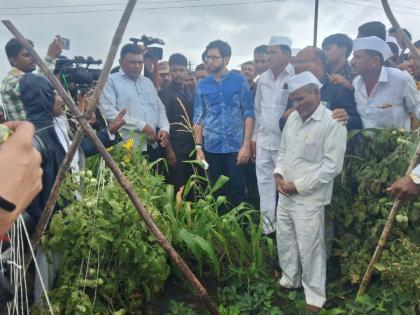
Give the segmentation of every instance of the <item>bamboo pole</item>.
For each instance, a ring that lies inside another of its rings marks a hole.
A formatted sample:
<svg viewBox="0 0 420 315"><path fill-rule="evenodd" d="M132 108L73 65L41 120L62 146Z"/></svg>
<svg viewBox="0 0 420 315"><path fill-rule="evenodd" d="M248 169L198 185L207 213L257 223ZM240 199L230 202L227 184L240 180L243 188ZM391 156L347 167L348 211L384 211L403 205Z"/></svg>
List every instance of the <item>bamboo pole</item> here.
<svg viewBox="0 0 420 315"><path fill-rule="evenodd" d="M130 199L140 215L143 219L148 227L159 243L164 249L175 264L194 288L195 288L200 298L206 306L211 314L218 315L219 313L215 305L204 287L182 259L156 225L146 210L144 206L132 188L130 183L123 174L117 165L98 138L89 123L79 110L70 96L66 92L57 79L44 63L40 57L29 43L10 21L2 21L16 38L21 45L29 52L41 69L47 76L72 113L78 120L85 133L90 139L97 149ZM135 0L130 0L130 3L135 2Z"/></svg>
<svg viewBox="0 0 420 315"><path fill-rule="evenodd" d="M83 138L83 129L79 128L59 169L56 177L49 197L43 210L40 220L38 221L36 229L32 237L31 244L35 252L38 247L52 215L64 178ZM107 80L127 25L135 6L137 0L130 0L127 5L117 27L105 62L92 96L86 112L85 113L85 117L90 117L91 113L95 111L98 103L101 92ZM32 257L29 252L25 259L25 267L27 269L32 260ZM48 71L48 68L44 68L40 65L41 69L51 81L53 79ZM8 21L2 21L8 27L13 25ZM58 84L60 84L57 79Z"/></svg>
<svg viewBox="0 0 420 315"><path fill-rule="evenodd" d="M404 43L414 57L417 65L420 65L420 55L417 51L417 50L408 37L402 30L400 25L394 15L387 0L381 0L382 5L384 9L385 13L392 25L397 31L401 37Z"/></svg>
<svg viewBox="0 0 420 315"><path fill-rule="evenodd" d="M390 212L387 220L373 255L366 271L364 275L356 297L356 301L358 300L359 296L363 295L366 291L370 283L376 263L378 262L382 254L384 246L389 236L394 220L401 205L401 200L395 199L393 206ZM416 59L416 64L420 66L420 56L414 46L406 35L402 30L398 22L392 12L387 0L381 0L385 12L391 23L403 37L402 37L404 42L410 51ZM419 160L420 152L420 142L417 147L416 151L412 158L411 162L406 172L407 176L417 164Z"/></svg>

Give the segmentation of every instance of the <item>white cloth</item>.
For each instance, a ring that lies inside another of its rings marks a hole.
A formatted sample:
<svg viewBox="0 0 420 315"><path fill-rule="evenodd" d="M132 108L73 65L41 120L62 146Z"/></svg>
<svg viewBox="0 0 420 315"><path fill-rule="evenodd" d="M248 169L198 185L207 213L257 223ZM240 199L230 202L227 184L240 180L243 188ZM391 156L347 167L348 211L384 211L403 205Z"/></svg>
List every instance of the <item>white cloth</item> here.
<svg viewBox="0 0 420 315"><path fill-rule="evenodd" d="M289 288L297 288L303 286L305 295L306 303L312 305L319 307L323 306L326 300L326 253L324 237L324 207L300 204L296 203L290 198L280 195L277 211L277 226L276 233L279 261L282 271L282 277L279 282L282 286Z"/></svg>
<svg viewBox="0 0 420 315"><path fill-rule="evenodd" d="M257 146L270 150L279 150L281 139L281 132L279 126L279 120L283 115L286 108L289 94L288 89L284 89L285 84L295 73L293 66L289 63L281 74L280 72L276 79L271 69L268 70L261 75L258 81L257 89L254 103L255 119L255 125L252 140L256 142Z"/></svg>
<svg viewBox="0 0 420 315"><path fill-rule="evenodd" d="M371 92L370 96L368 96L365 84L363 78L359 75L353 81L357 110L362 120L363 128L403 128L410 131L410 120L409 113L413 113L416 117L420 119L420 93L417 89L414 79L406 72L395 68L382 67L377 83Z"/></svg>
<svg viewBox="0 0 420 315"><path fill-rule="evenodd" d="M110 120L114 119L122 108L127 108L127 113L125 116L126 124L121 128L127 130L132 130L137 132L141 132L147 124L154 130L158 128L169 133L169 123L166 114L166 110L157 93L150 79L140 75L135 81L130 78L121 70L118 72L110 75L102 93L100 107L105 119ZM147 150L147 144L144 144L142 151Z"/></svg>
<svg viewBox="0 0 420 315"><path fill-rule="evenodd" d="M379 52L382 56L384 61L388 59L393 55L391 50L387 43L385 41L378 37L374 36L368 36L370 37L356 38L353 42L353 50L354 52L360 50L373 50Z"/></svg>
<svg viewBox="0 0 420 315"><path fill-rule="evenodd" d="M257 181L260 198L260 208L264 223L263 230L264 234L269 234L275 231L275 226L276 218L275 214L276 206L276 196L277 196L275 179L273 175L273 171L275 167L278 155L278 150L269 150L257 146L256 159L256 169Z"/></svg>
<svg viewBox="0 0 420 315"><path fill-rule="evenodd" d="M287 46L291 49L292 45L292 42L290 38L283 36L272 36L270 39L268 46L276 46L280 45Z"/></svg>
<svg viewBox="0 0 420 315"><path fill-rule="evenodd" d="M54 125L54 128L58 137L58 139L64 150L67 153L72 141L70 139L68 133L68 126L66 117L63 115L55 117L54 117L53 121ZM78 173L80 169L79 168L79 161L80 157L78 152L77 150L70 165L71 167L71 171Z"/></svg>
<svg viewBox="0 0 420 315"><path fill-rule="evenodd" d="M386 42L390 42L396 44L398 48L398 55L401 55L402 51L402 49L399 44L396 38L392 36L387 36L386 38Z"/></svg>
<svg viewBox="0 0 420 315"><path fill-rule="evenodd" d="M333 184L333 178L341 173L346 148L347 132L346 127L342 125L332 118L332 112L320 104L312 114L304 123L296 110L289 117L283 131L283 135L276 167L273 174L278 174L282 176L285 181L293 181L298 193L288 197L296 203L303 204L308 204L312 206L322 206L330 203L331 199Z"/></svg>
<svg viewBox="0 0 420 315"><path fill-rule="evenodd" d="M420 164L418 165L413 169L411 173L415 175L420 177Z"/></svg>
<svg viewBox="0 0 420 315"><path fill-rule="evenodd" d="M304 71L304 72L298 74L294 76L287 82L289 93L292 93L302 87L310 84L314 84L318 86L319 89L321 89L323 85L321 83L312 73L308 71Z"/></svg>

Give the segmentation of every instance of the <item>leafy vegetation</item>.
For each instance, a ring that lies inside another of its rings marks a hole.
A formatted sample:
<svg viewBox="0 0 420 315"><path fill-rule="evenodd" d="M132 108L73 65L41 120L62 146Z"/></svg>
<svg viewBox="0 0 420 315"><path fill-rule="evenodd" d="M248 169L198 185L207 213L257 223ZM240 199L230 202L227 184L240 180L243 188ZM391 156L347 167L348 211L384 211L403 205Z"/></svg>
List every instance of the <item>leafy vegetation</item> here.
<svg viewBox="0 0 420 315"><path fill-rule="evenodd" d="M346 158L343 174L336 180L334 195L329 212L334 214L336 231L333 257L327 269L335 274L333 279L328 280L328 304L321 314L417 314L420 291L419 247L420 229L420 202L405 203L400 211L367 294L355 302L355 293L371 257L394 200L386 193L386 188L399 176L405 172L418 135L411 135L399 130L364 130L350 135L353 147ZM164 290L169 278L182 283L179 272L171 266L166 255L149 232L121 188L99 158L89 160L89 170L80 174L82 185L75 184L75 176L69 178L61 196L71 201L76 190L80 198L55 215L44 239L44 246L62 254L56 288L49 295L58 314L144 314L153 312L148 306ZM192 176L182 192L174 192L173 187L165 185L161 176L156 173L156 163L150 164L134 148L131 141L113 149L112 153L129 179L155 221L196 274L211 287L211 293L218 303L220 313L225 315L248 314L305 314L303 292L295 291L283 292L277 286L277 274L272 265L276 258L276 248L272 239L263 237L258 212L245 203L223 215L219 210L230 206L225 196L216 197L216 192L229 180L222 176L212 188L206 176L198 172ZM203 312L181 299L175 299L165 314L202 314Z"/></svg>

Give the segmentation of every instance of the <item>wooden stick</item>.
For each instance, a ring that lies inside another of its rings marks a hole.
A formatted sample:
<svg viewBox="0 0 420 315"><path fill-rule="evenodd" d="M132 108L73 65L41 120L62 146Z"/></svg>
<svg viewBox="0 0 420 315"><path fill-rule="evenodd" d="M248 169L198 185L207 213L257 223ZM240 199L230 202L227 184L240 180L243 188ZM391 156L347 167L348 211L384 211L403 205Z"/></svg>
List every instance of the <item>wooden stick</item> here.
<svg viewBox="0 0 420 315"><path fill-rule="evenodd" d="M35 252L38 247L52 215L65 176L83 138L83 129L79 128L59 169L48 199L44 208L40 219L37 224L36 229L32 237L31 244ZM137 0L129 1L121 18L115 33L102 71L96 85L88 107L88 112L85 113L85 117L90 117L91 113L95 111L98 103L101 92L107 80L120 44L130 17L133 11ZM25 268L28 268L32 260L32 256L29 252L25 258ZM44 68L40 65L42 71L51 79L49 75L48 68ZM8 21L2 21L9 28Z"/></svg>
<svg viewBox="0 0 420 315"><path fill-rule="evenodd" d="M46 66L42 60L29 43L10 21L2 21L16 38L21 45L27 49L36 62L47 76L65 102L69 107L73 115L78 119L81 126L86 134L91 140L109 167L120 184L127 194L140 215L143 219L148 227L159 243L165 250L174 263L184 275L189 282L197 291L198 295L208 309L211 314L218 315L219 313L216 307L205 288L172 246L156 225L148 213L140 200L133 190L131 185L98 138L90 125L86 119L81 113L71 98L66 92L60 83L52 73ZM136 0L130 1L130 3Z"/></svg>
<svg viewBox="0 0 420 315"><path fill-rule="evenodd" d="M366 291L370 283L371 278L376 264L379 260L383 251L384 246L389 236L394 220L401 205L402 201L397 199L396 199L390 212L374 253L366 271L363 278L359 289L356 297L356 301L358 300L359 296L363 295ZM417 147L416 151L412 158L411 162L407 170L405 175L409 175L412 170L418 163L420 156L420 142Z"/></svg>
<svg viewBox="0 0 420 315"><path fill-rule="evenodd" d="M414 57L417 65L420 65L420 55L415 47L412 43L408 36L402 30L399 23L398 22L393 13L387 0L381 0L382 5L384 9L385 13L392 25L397 31L401 37L404 43Z"/></svg>

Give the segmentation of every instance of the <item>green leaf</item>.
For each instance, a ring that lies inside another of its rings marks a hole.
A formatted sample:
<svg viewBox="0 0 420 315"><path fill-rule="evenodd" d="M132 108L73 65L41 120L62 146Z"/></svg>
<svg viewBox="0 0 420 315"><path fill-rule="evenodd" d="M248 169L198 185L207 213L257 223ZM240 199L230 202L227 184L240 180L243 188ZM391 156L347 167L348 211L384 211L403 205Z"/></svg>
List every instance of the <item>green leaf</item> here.
<svg viewBox="0 0 420 315"><path fill-rule="evenodd" d="M212 194L216 192L222 188L229 180L229 178L223 175L221 175L217 180L215 184L211 190L211 192Z"/></svg>
<svg viewBox="0 0 420 315"><path fill-rule="evenodd" d="M374 265L375 269L376 269L381 272L385 271L386 269L387 268L383 265L379 263L377 263Z"/></svg>
<svg viewBox="0 0 420 315"><path fill-rule="evenodd" d="M179 233L180 238L184 240L194 251L195 248L195 252L199 247L204 253L206 253L216 270L217 276L219 276L220 270L220 266L219 261L213 248L208 241L207 241L200 236L189 232L184 228L181 228L181 229Z"/></svg>

